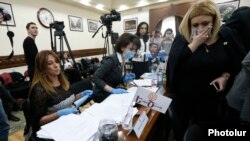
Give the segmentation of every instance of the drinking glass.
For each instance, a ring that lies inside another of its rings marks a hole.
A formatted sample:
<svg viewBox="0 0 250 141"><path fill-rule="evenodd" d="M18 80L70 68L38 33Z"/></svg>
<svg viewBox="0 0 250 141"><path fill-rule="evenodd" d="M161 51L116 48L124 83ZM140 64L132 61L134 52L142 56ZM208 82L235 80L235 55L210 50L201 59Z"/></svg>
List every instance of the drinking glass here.
<svg viewBox="0 0 250 141"><path fill-rule="evenodd" d="M105 120L101 120L99 123L98 131L99 137L99 141L118 141L118 129L117 125L115 121L110 119L103 119Z"/></svg>

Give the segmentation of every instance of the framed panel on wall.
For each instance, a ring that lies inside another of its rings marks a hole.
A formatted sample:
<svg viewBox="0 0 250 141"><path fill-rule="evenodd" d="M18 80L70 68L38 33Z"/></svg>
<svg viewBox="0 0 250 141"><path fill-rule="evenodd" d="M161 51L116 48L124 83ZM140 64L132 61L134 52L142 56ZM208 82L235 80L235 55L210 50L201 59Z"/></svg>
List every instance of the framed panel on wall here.
<svg viewBox="0 0 250 141"><path fill-rule="evenodd" d="M221 3L219 3L217 4L220 12L221 14L221 20L224 21L225 21L230 18L232 14L239 6L239 2L241 1L238 0L234 0L236 1L232 1Z"/></svg>
<svg viewBox="0 0 250 141"><path fill-rule="evenodd" d="M78 31L83 32L83 25L82 18L80 17L73 16L70 15L68 16L69 20L69 27L71 31Z"/></svg>
<svg viewBox="0 0 250 141"><path fill-rule="evenodd" d="M4 20L0 25L16 26L14 17L12 8L11 4L0 2L0 12L3 13Z"/></svg>
<svg viewBox="0 0 250 141"><path fill-rule="evenodd" d="M87 19L88 27L88 31L91 32L96 32L98 28L98 21L97 20Z"/></svg>
<svg viewBox="0 0 250 141"><path fill-rule="evenodd" d="M129 32L136 31L137 23L138 23L138 19L136 18L132 18L130 19L124 19L123 24L124 22L123 26L124 24L124 32Z"/></svg>

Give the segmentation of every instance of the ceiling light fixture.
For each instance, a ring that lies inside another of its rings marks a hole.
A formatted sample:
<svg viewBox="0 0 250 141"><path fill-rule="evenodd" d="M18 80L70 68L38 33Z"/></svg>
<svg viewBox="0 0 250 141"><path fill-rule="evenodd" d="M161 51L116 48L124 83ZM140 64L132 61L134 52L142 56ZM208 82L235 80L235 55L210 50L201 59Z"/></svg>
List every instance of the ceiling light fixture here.
<svg viewBox="0 0 250 141"><path fill-rule="evenodd" d="M103 11L104 9L104 5L102 4L97 4L96 7L96 9L101 10Z"/></svg>
<svg viewBox="0 0 250 141"><path fill-rule="evenodd" d="M80 0L79 3L80 3L87 6L91 6L90 1L92 0Z"/></svg>
<svg viewBox="0 0 250 141"><path fill-rule="evenodd" d="M118 9L118 11L122 11L127 9L130 8L126 5L120 5Z"/></svg>
<svg viewBox="0 0 250 141"><path fill-rule="evenodd" d="M158 2L162 2L167 1L169 0L158 0Z"/></svg>
<svg viewBox="0 0 250 141"><path fill-rule="evenodd" d="M147 1L142 0L140 1L139 1L137 6L142 7L140 6L145 6L149 4Z"/></svg>

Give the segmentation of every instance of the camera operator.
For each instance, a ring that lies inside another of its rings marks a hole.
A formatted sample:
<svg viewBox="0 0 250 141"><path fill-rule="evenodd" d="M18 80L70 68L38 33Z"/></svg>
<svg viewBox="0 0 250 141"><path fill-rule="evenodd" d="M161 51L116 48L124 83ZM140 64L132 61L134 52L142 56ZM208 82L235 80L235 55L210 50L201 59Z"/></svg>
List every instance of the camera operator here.
<svg viewBox="0 0 250 141"><path fill-rule="evenodd" d="M38 29L35 23L33 22L31 22L27 24L26 27L28 33L28 37L25 38L23 44L24 54L26 63L28 66L28 73L30 78L30 82L32 82L33 77L34 73L35 63L35 58L38 52L38 51L37 47L35 43L35 39L38 33Z"/></svg>
<svg viewBox="0 0 250 141"><path fill-rule="evenodd" d="M7 117L4 110L2 103L2 101L0 98L0 140L3 141L7 141L8 139L9 127L10 129L8 122ZM0 11L0 22L1 24L3 20L4 22L4 17L2 13Z"/></svg>

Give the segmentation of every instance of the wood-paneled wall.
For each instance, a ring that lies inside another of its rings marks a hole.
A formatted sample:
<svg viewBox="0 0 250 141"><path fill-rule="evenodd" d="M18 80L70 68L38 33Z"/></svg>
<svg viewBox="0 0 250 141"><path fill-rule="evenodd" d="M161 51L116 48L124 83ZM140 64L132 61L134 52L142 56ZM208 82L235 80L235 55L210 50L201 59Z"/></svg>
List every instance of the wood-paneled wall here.
<svg viewBox="0 0 250 141"><path fill-rule="evenodd" d="M9 56L0 56L0 69L4 69L14 67L24 66L26 65L24 55L15 55L10 59L8 61L7 57ZM107 52L106 51L104 48L96 48L94 49L89 49L77 50L73 50L72 52L74 57L77 58L84 57L88 56L101 55Z"/></svg>
<svg viewBox="0 0 250 141"><path fill-rule="evenodd" d="M170 5L162 8L152 9L149 12L149 32L151 33L156 27L159 22L164 19L170 16L176 16L183 17L187 11L191 6L194 2L186 2L188 3L173 4Z"/></svg>

